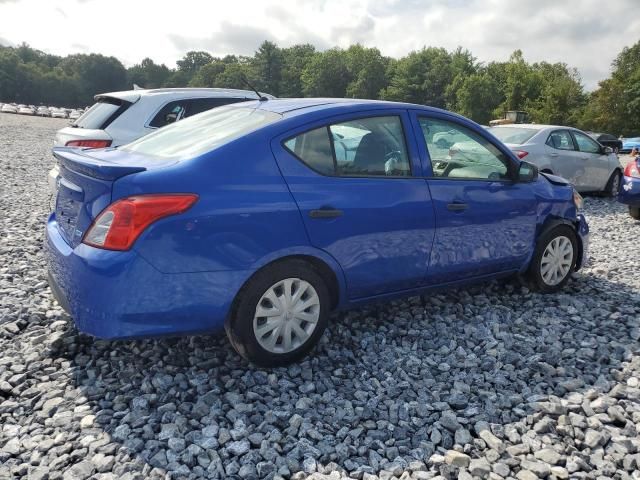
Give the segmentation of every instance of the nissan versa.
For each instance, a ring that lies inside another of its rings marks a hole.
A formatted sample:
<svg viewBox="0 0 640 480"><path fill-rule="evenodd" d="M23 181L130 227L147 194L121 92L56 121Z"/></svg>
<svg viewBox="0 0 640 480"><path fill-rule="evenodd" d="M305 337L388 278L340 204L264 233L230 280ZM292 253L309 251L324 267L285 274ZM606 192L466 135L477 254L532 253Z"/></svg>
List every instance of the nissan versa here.
<svg viewBox="0 0 640 480"><path fill-rule="evenodd" d="M224 327L233 346L244 358L263 366L281 365L301 358L315 345L325 329L331 311L383 299L522 273L541 292L557 291L586 260L589 229L581 212L581 197L564 179L538 173L536 167L521 160L487 131L461 116L434 108L390 102L334 99L269 99L221 107L165 127L118 149L85 150L54 148L61 167L55 210L48 219L46 242L51 287L60 304L73 316L80 331L105 339L200 333ZM443 148L433 140L440 132L456 132L456 145Z"/></svg>

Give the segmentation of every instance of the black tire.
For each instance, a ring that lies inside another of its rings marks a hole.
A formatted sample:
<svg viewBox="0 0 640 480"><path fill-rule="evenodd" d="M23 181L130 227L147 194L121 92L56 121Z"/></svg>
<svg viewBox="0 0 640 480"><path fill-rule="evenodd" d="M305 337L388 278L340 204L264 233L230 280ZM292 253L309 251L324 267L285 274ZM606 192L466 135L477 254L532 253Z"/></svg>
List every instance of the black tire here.
<svg viewBox="0 0 640 480"><path fill-rule="evenodd" d="M578 242L575 229L567 225L559 225L543 234L538 240L537 244L527 275L528 279L534 289L542 293L552 293L562 289L569 279L574 271L578 255ZM569 270L565 277L558 283L552 286L544 281L541 271L541 265L544 253L548 245L557 237L565 237L569 239L573 249L573 253Z"/></svg>
<svg viewBox="0 0 640 480"><path fill-rule="evenodd" d="M621 184L622 176L619 170L615 170L611 175L606 185L604 193L606 196L613 197L617 196L619 189Z"/></svg>
<svg viewBox="0 0 640 480"><path fill-rule="evenodd" d="M636 220L640 220L640 207L635 207L629 206L629 213L632 218Z"/></svg>
<svg viewBox="0 0 640 480"><path fill-rule="evenodd" d="M317 343L326 328L331 308L331 299L327 285L320 274L316 271L312 265L301 260L294 259L276 263L258 272L243 286L236 299L229 319L224 326L230 342L234 348L243 358L261 367L274 367L281 366L296 362L306 356ZM302 279L312 285L319 298L319 316L316 326L311 335L305 342L294 350L287 353L274 353L267 350L260 345L254 332L253 323L258 303L265 293L278 282L290 278Z"/></svg>

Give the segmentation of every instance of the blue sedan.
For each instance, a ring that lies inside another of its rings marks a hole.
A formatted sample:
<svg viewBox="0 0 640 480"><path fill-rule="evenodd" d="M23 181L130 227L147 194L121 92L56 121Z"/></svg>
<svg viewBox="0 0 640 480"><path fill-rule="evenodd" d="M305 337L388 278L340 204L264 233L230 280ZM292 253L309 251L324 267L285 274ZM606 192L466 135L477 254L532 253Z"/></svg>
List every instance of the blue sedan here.
<svg viewBox="0 0 640 480"><path fill-rule="evenodd" d="M311 350L325 330L330 312L381 300L520 274L541 292L558 291L587 259L588 227L581 212L581 196L563 179L538 173L536 167L520 159L482 127L454 113L422 106L378 101L331 99L282 99L240 103L208 111L164 128L123 147L94 150L53 149L61 166L55 211L49 217L46 229L46 247L51 287L60 304L72 315L79 331L107 339L200 333L225 328L234 349L248 360L267 367L299 360ZM444 148L437 139L452 138Z"/></svg>

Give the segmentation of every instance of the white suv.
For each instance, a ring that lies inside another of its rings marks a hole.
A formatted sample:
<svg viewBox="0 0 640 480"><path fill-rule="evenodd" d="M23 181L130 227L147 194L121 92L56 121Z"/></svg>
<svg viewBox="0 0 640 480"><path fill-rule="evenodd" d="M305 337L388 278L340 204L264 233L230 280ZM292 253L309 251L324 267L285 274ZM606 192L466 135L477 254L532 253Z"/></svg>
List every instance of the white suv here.
<svg viewBox="0 0 640 480"><path fill-rule="evenodd" d="M99 94L94 97L96 103L69 126L61 129L56 134L53 146L63 146L85 148L94 148L115 147L126 144L168 124L210 109L232 103L259 99L258 93L250 90L245 90L210 88L164 88L160 89L145 89ZM59 171L57 164L49 173L48 181L53 193L55 192ZM260 93L260 97L275 98L271 95Z"/></svg>

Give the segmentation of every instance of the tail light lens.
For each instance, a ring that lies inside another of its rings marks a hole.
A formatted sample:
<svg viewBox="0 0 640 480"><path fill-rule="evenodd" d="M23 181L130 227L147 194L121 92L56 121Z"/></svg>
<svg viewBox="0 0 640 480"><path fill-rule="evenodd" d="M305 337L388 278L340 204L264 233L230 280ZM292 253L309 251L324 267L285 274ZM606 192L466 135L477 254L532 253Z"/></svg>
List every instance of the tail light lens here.
<svg viewBox="0 0 640 480"><path fill-rule="evenodd" d="M529 153L529 152L521 150L515 150L514 152L519 159L522 159L526 157Z"/></svg>
<svg viewBox="0 0 640 480"><path fill-rule="evenodd" d="M94 247L111 250L129 250L140 235L148 226L162 218L172 215L180 214L188 210L197 200L199 196L192 194L155 194L129 197L116 201L99 214L83 237L83 243Z"/></svg>
<svg viewBox="0 0 640 480"><path fill-rule="evenodd" d="M88 140L72 140L67 142L64 146L75 147L100 148L105 148L110 146L112 142L111 140Z"/></svg>
<svg viewBox="0 0 640 480"><path fill-rule="evenodd" d="M628 163L624 171L624 175L629 177L640 178L640 162L637 160L632 160L632 161Z"/></svg>

